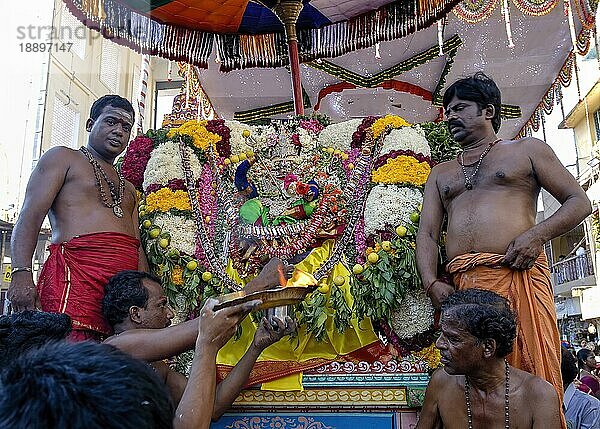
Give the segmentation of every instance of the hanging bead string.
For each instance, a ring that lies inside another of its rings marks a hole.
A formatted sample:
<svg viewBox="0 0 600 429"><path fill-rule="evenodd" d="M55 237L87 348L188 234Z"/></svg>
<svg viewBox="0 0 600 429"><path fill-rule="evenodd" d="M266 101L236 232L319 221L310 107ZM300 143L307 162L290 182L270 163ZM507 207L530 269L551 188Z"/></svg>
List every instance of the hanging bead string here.
<svg viewBox="0 0 600 429"><path fill-rule="evenodd" d="M465 187L468 191L473 189L474 180L481 165L484 157L488 154L492 147L502 139L496 139L487 146L480 156L478 162L471 164L464 164L464 150L460 152L459 157L459 163L465 177ZM475 170L471 175L467 174L466 167L470 167L475 165Z"/></svg>
<svg viewBox="0 0 600 429"><path fill-rule="evenodd" d="M102 201L105 206L113 209L116 207L121 205L124 193L125 181L121 173L116 170L119 180L119 187L117 191L115 184L110 179L106 173L99 164L98 162L92 155L87 148L82 146L80 150L88 159L93 168L96 184L99 190ZM109 201L103 186L101 178L107 183L111 197L112 202ZM116 212L114 214L118 216ZM122 215L118 217L122 217Z"/></svg>
<svg viewBox="0 0 600 429"><path fill-rule="evenodd" d="M509 398L510 376L510 367L507 361L505 359L505 407L505 429L510 429L510 419ZM470 395L470 384L467 376L465 376L465 383L464 387L467 412L468 429L473 429L473 423L471 402Z"/></svg>
<svg viewBox="0 0 600 429"><path fill-rule="evenodd" d="M515 47L512 36L512 32L510 23L509 6L508 0L503 0L503 6L502 6L505 23L506 30L508 41L508 46L509 48L513 48Z"/></svg>

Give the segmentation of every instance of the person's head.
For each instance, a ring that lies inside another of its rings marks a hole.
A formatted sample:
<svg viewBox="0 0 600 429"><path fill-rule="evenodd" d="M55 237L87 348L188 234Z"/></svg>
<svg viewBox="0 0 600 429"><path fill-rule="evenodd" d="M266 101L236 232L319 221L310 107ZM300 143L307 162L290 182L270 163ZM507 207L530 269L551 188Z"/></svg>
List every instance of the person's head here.
<svg viewBox="0 0 600 429"><path fill-rule="evenodd" d="M102 304L103 315L110 325L118 332L129 329L142 328L159 329L169 326L174 314L168 305L159 278L144 272L127 270L119 272L111 278L105 288L105 293Z"/></svg>
<svg viewBox="0 0 600 429"><path fill-rule="evenodd" d="M164 384L147 364L135 359L107 344L58 342L44 345L23 355L5 367L0 375L0 427L15 429L137 429L141 428L160 429L172 429L173 406Z"/></svg>
<svg viewBox="0 0 600 429"><path fill-rule="evenodd" d="M581 369L589 371L596 369L596 363L595 356L594 352L586 348L581 348L577 353L578 366Z"/></svg>
<svg viewBox="0 0 600 429"><path fill-rule="evenodd" d="M501 360L511 352L516 334L516 323L515 316L507 300L494 292L478 289L467 289L453 293L442 304L441 329L441 334L435 344L440 350L445 370L450 374L471 374L480 369L484 369L491 362L495 360Z"/></svg>
<svg viewBox="0 0 600 429"><path fill-rule="evenodd" d="M67 335L71 332L71 320L68 315L60 313L51 313L31 310L27 310L10 315L0 316L0 354L3 364L8 363L27 351L40 346L48 342L52 341L65 339Z"/></svg>
<svg viewBox="0 0 600 429"><path fill-rule="evenodd" d="M578 373L576 359L573 355L568 349L563 346L561 349L561 372L562 376L563 386L566 389L571 382L577 377Z"/></svg>
<svg viewBox="0 0 600 429"><path fill-rule="evenodd" d="M105 95L94 102L90 111L90 117L86 123L86 129L89 133L88 143L98 154L107 159L113 160L126 149L134 123L135 115L134 109L128 100L117 95Z"/></svg>
<svg viewBox="0 0 600 429"><path fill-rule="evenodd" d="M482 72L478 72L474 75L454 82L445 92L443 98L443 104L448 122L448 127L454 138L459 143L463 141L474 132L479 133L479 129L486 129L490 125L496 133L500 129L501 121L500 113L501 109L501 93L494 81Z"/></svg>

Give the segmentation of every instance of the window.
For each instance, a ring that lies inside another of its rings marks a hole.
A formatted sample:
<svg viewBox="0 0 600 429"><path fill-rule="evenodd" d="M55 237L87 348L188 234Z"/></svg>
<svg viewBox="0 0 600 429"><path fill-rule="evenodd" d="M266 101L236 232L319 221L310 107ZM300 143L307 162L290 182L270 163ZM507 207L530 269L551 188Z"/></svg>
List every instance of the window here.
<svg viewBox="0 0 600 429"><path fill-rule="evenodd" d="M66 104L60 97L56 96L54 100L53 114L52 119L51 138L50 147L61 146L66 146L75 149L79 147L78 134L80 114L72 107L70 103Z"/></svg>
<svg viewBox="0 0 600 429"><path fill-rule="evenodd" d="M100 79L112 93L118 93L120 80L119 69L119 46L107 39L102 39L102 48L100 72Z"/></svg>
<svg viewBox="0 0 600 429"><path fill-rule="evenodd" d="M63 4L60 19L60 25L58 37L64 43L72 43L71 50L74 53L82 59L84 60L87 37L87 28L77 20Z"/></svg>

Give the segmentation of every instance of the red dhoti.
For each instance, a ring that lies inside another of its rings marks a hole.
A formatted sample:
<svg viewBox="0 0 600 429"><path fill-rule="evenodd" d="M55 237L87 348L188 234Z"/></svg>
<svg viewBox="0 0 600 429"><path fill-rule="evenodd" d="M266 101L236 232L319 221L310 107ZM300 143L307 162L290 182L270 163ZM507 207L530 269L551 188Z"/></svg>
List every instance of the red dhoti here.
<svg viewBox="0 0 600 429"><path fill-rule="evenodd" d="M136 270L138 266L139 239L121 233L107 232L78 235L69 241L49 246L50 254L41 271L37 287L43 311L65 313L72 318L73 332L70 338L76 341L88 339L101 340L101 338L112 334L112 329L102 315L102 303L105 285L114 274L124 270Z"/></svg>
<svg viewBox="0 0 600 429"><path fill-rule="evenodd" d="M561 373L561 350L550 274L545 254L542 252L531 269L522 271L513 270L501 264L504 255L489 253L471 253L458 256L448 263L447 270L453 277L454 284L458 290L473 288L490 290L506 298L517 316L517 336L512 352L506 359L513 366L543 378L555 387L561 403L564 394Z"/></svg>

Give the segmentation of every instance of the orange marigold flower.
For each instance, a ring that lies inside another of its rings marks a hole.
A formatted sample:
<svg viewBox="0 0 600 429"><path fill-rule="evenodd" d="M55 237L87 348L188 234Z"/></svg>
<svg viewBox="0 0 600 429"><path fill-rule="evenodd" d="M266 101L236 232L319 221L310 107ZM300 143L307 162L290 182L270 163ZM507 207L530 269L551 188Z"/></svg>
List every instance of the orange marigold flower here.
<svg viewBox="0 0 600 429"><path fill-rule="evenodd" d="M388 159L385 164L372 173L372 181L377 183L392 184L398 184L403 183L412 184L418 186L424 185L432 169L427 162L420 162L412 156L401 155L397 157Z"/></svg>

